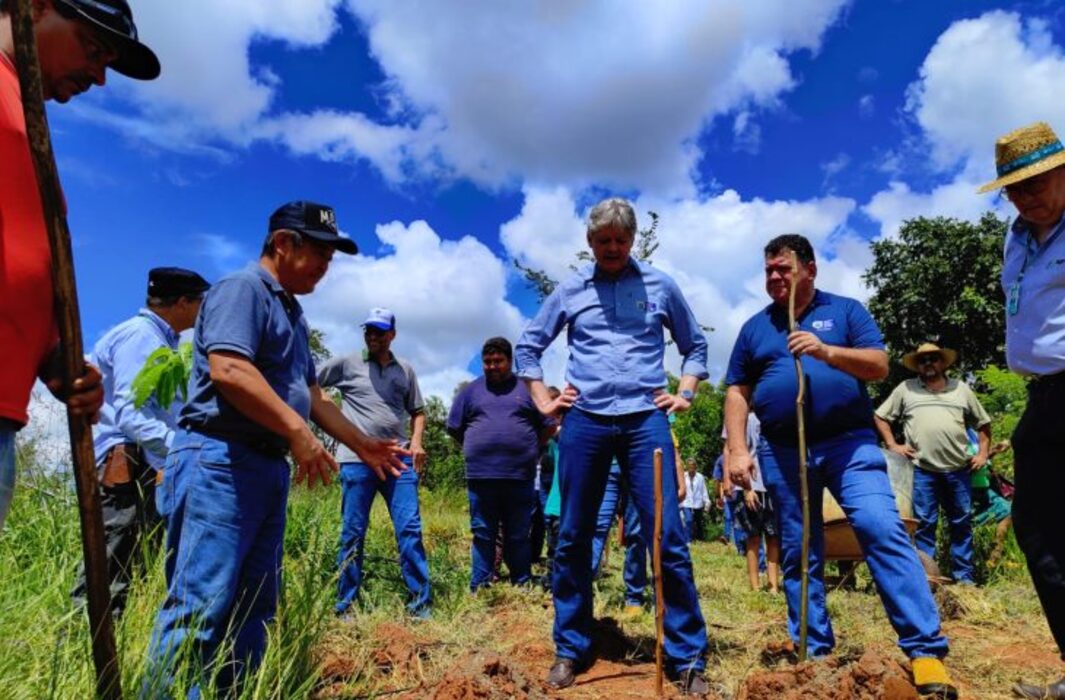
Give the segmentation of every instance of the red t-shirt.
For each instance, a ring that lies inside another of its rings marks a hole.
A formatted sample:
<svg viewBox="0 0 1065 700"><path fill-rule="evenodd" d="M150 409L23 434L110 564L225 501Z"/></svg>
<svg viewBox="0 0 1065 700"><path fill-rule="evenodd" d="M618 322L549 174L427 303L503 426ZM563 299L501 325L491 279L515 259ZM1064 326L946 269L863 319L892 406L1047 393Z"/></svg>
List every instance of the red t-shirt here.
<svg viewBox="0 0 1065 700"><path fill-rule="evenodd" d="M0 51L0 416L25 425L30 394L41 364L57 340L54 314L50 251L37 183L28 143L16 69L10 59Z"/></svg>

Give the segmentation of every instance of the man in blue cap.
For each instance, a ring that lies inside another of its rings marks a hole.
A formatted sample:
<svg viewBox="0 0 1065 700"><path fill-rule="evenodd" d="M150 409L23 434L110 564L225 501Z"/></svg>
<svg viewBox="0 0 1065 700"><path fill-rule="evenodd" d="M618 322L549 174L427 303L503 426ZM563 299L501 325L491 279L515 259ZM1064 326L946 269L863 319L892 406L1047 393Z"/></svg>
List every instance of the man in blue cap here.
<svg viewBox="0 0 1065 700"><path fill-rule="evenodd" d="M421 444L425 425L424 404L415 372L411 365L390 351L396 335L395 315L386 308L373 308L364 322L365 351L326 361L318 371L318 383L324 389L332 387L340 391L343 415L368 436L396 441L411 451L411 458L403 458L409 468L397 476L389 474L383 482L352 450L342 445L337 453L343 490L342 525L338 563L340 569L336 614L345 614L358 596L362 580L363 550L374 494L380 493L388 508L393 524L403 577L409 591L408 611L415 617L428 617L430 610L429 570L423 543L418 497L418 482L427 456Z"/></svg>
<svg viewBox="0 0 1065 700"><path fill-rule="evenodd" d="M90 364L73 384L71 396L63 396L53 291L51 252L24 119L21 91L17 72L9 0L0 0L0 135L0 251L0 339L0 529L4 522L15 487L15 435L27 422L31 390L38 377L74 414L94 416L104 398L98 370ZM63 103L94 85L104 85L107 67L136 79L153 80L160 72L159 63L152 50L140 43L129 6L124 0L33 0L32 15L44 98Z"/></svg>
<svg viewBox="0 0 1065 700"><path fill-rule="evenodd" d="M320 391L309 345L309 328L296 295L310 294L326 272L335 251L353 254L358 250L353 240L339 235L332 207L296 200L273 212L259 262L218 281L206 296L196 322L189 400L182 410L165 471L178 485L181 516L172 579L152 632L150 669L145 690L149 695L167 694L175 655L189 636L202 664L223 690L232 687L245 668L256 668L264 652L267 625L276 614L287 498L290 482L289 454L296 467L295 481L329 483L337 463L307 425L308 417L341 443L352 449L382 480L405 470L396 441L369 438L344 418L339 409ZM215 660L216 652L227 636L233 644L231 658Z"/></svg>
<svg viewBox="0 0 1065 700"><path fill-rule="evenodd" d="M118 616L124 609L133 567L141 550L141 539L161 522L155 503L155 490L177 427L178 404L163 408L153 396L139 407L135 405L132 384L149 356L161 347L177 351L180 333L193 326L204 294L210 286L198 273L176 267L161 267L149 271L145 307L136 315L111 329L96 343L91 358L102 374L105 399L95 431L94 446L100 486L113 611ZM84 571L82 566L73 593L75 600L84 602L86 593Z"/></svg>

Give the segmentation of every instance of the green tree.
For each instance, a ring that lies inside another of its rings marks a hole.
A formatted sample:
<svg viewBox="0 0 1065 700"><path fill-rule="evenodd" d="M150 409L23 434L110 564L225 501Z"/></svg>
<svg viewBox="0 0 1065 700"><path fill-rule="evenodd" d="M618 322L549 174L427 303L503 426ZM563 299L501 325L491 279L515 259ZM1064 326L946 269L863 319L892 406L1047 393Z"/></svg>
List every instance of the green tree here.
<svg viewBox="0 0 1065 700"><path fill-rule="evenodd" d="M707 382L700 382L696 395L689 410L677 415L673 428L678 440L682 459L694 458L698 469L708 476L712 470L713 464L723 447L721 437L723 421L724 389ZM670 377L670 391L676 391L677 378Z"/></svg>
<svg viewBox="0 0 1065 700"><path fill-rule="evenodd" d="M1010 438L1027 404L1027 380L994 364L976 372L974 387L982 404L992 419L992 435L995 442ZM1011 477L1013 473L1013 455L1011 450L997 456L993 459L995 470Z"/></svg>
<svg viewBox="0 0 1065 700"><path fill-rule="evenodd" d="M1004 365L1004 297L1000 287L1001 253L1007 223L988 212L976 223L941 217L912 219L905 221L896 239L885 239L872 243L874 261L862 278L873 292L868 307L883 333L891 358L896 362L886 385L887 391L908 374L896 364L902 356L924 342L933 342L959 351L957 369L964 377L992 364Z"/></svg>
<svg viewBox="0 0 1065 700"><path fill-rule="evenodd" d="M465 468L461 446L447 434L446 428L447 410L442 400L436 396L429 396L425 405L426 424L423 436L423 446L427 454L427 462L422 483L429 489L450 488L462 488L465 477Z"/></svg>

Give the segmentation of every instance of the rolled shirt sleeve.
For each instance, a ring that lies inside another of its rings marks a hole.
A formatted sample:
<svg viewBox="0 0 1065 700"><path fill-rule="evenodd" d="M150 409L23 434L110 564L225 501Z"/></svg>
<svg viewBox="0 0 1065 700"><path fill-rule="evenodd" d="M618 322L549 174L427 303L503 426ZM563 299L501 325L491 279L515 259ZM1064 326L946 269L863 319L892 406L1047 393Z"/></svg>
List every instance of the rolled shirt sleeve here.
<svg viewBox="0 0 1065 700"><path fill-rule="evenodd" d="M670 280L668 285L669 331L683 359L681 374L694 376L701 380L709 377L707 366L708 343L695 316L675 281Z"/></svg>
<svg viewBox="0 0 1065 700"><path fill-rule="evenodd" d="M267 320L267 311L255 289L256 280L234 276L220 281L205 299L200 314L203 322L198 330L202 335L202 345L208 353L223 351L235 352L254 362L260 345Z"/></svg>

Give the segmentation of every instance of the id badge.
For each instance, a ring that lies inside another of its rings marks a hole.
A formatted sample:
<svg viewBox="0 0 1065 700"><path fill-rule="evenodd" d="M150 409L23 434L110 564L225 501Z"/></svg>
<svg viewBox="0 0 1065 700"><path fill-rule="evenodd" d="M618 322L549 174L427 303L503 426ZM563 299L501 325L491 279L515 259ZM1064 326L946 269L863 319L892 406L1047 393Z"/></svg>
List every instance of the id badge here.
<svg viewBox="0 0 1065 700"><path fill-rule="evenodd" d="M1020 282L1016 281L1009 286L1007 297L1007 310L1009 315L1014 315L1019 311L1020 295Z"/></svg>

